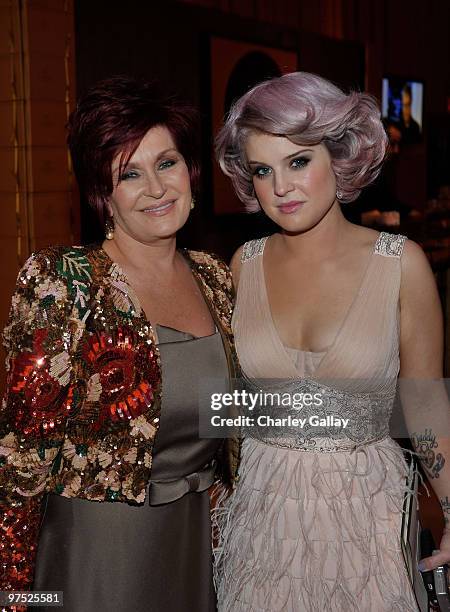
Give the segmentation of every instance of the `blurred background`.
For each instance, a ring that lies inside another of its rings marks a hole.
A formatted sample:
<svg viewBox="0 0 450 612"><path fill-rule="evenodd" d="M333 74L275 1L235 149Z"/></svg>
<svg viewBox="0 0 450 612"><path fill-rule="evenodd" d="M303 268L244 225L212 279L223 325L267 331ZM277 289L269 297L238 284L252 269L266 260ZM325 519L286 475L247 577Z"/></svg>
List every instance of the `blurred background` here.
<svg viewBox="0 0 450 612"><path fill-rule="evenodd" d="M65 124L78 96L100 79L118 73L159 79L167 90L181 95L200 109L203 170L202 195L180 239L181 245L212 250L228 259L238 244L272 230L261 214L246 215L214 161L212 140L233 100L261 80L295 70L314 71L344 88L365 89L378 98L390 143L390 154L381 178L355 203L344 206L344 212L354 222L407 235L422 244L436 273L446 320L446 374L450 367L450 68L450 2L446 0L215 0L166 0L159 2L143 0L0 0L0 326L4 326L18 269L32 252L50 244L81 244L102 239L103 232L77 191L65 143ZM5 380L2 368L0 384Z"/></svg>

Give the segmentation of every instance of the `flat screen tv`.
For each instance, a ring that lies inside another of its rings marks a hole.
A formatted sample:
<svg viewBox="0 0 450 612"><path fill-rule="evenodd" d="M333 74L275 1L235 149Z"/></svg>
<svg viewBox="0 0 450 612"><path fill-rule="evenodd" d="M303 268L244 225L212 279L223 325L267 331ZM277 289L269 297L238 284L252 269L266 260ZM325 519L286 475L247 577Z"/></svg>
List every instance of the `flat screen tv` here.
<svg viewBox="0 0 450 612"><path fill-rule="evenodd" d="M385 77L382 81L382 116L386 125L396 126L401 134L401 145L416 144L422 140L423 120L423 97L424 85L422 81L402 78L398 77Z"/></svg>

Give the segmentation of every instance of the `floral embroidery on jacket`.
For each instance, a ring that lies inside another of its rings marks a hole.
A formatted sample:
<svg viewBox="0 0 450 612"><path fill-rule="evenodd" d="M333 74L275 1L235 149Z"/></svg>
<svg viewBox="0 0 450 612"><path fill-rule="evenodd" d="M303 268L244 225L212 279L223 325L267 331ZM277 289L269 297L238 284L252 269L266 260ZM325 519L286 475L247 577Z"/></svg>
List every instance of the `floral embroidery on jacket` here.
<svg viewBox="0 0 450 612"><path fill-rule="evenodd" d="M46 492L96 501L139 503L144 502L151 469L153 443L159 426L161 399L161 366L153 332L132 289L120 269L99 246L48 248L30 257L19 274L4 340L7 353L7 391L0 414L0 463L1 519L0 544L2 568L1 590L25 589L31 582L39 527L42 496ZM186 251L184 253L220 327L233 362L231 330L232 287L229 270L220 260L206 253ZM234 478L238 456L236 446L228 456L234 464L221 472Z"/></svg>

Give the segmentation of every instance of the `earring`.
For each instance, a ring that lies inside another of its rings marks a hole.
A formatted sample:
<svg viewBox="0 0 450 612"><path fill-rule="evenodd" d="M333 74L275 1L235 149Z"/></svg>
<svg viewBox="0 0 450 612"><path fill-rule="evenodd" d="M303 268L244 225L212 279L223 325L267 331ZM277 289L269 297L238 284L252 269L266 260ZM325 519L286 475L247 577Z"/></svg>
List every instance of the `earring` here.
<svg viewBox="0 0 450 612"><path fill-rule="evenodd" d="M342 191L338 190L336 192L336 198L339 200L341 200L343 197Z"/></svg>
<svg viewBox="0 0 450 612"><path fill-rule="evenodd" d="M109 216L105 221L105 236L107 240L112 240L114 237L114 225L113 216Z"/></svg>
<svg viewBox="0 0 450 612"><path fill-rule="evenodd" d="M196 202L195 203L195 198L193 197L192 196L190 208L191 210L194 209Z"/></svg>

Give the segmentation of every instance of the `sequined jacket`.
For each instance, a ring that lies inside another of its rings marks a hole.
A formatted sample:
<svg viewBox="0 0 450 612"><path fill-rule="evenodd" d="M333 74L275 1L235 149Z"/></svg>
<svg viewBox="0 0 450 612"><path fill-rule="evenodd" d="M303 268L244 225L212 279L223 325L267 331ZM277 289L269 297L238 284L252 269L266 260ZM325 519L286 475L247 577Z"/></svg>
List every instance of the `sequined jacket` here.
<svg viewBox="0 0 450 612"><path fill-rule="evenodd" d="M7 390L0 414L0 487L2 576L0 586L2 590L24 589L32 582L43 495L47 492L90 500L139 504L144 502L152 464L152 450L160 419L161 401L161 367L153 330L124 274L100 246L48 248L30 257L19 275L4 339L7 355ZM184 250L184 255L201 290L222 336L231 376L235 375L236 362L231 334L232 284L229 270L219 259L206 253ZM236 474L239 451L238 440L224 441L219 456L219 475L227 485L232 484Z"/></svg>

